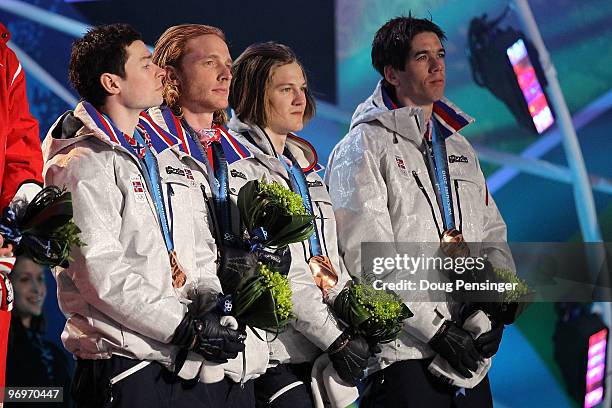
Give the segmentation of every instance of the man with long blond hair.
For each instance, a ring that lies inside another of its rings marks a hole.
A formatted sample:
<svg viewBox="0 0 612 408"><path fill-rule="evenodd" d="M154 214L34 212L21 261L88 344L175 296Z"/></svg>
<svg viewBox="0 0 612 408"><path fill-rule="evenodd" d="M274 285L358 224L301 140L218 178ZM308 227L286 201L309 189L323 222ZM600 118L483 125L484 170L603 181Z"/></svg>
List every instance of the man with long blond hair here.
<svg viewBox="0 0 612 408"><path fill-rule="evenodd" d="M271 254L258 252L254 253L237 249L228 243L228 232L232 231L231 224L240 225L236 218L232 219L227 188L223 187L230 176L226 164L251 156L249 149L231 137L222 126L229 120L225 111L228 105L229 89L232 77L230 69L232 61L223 31L215 27L197 24L184 24L168 28L157 41L152 60L167 71L163 83L164 106L148 110L151 118L160 126L180 139L195 152L194 156L200 158L199 165L208 172L213 197L206 197L214 211L215 222L209 222L221 252L220 269L231 256L253 257L255 261L262 259L280 264L282 257L270 258ZM224 365L225 379L209 385L210 393L219 406L244 407L253 407L255 403L252 380L266 371L269 353L264 332L256 335L250 327L247 331L246 351ZM201 378L205 377L205 366Z"/></svg>
<svg viewBox="0 0 612 408"><path fill-rule="evenodd" d="M163 96L165 103L177 118L184 119L193 126L194 130L209 129L214 125L221 126L227 122L228 118L225 110L228 105L228 99L231 76L230 70L232 61L225 39L224 33L218 28L212 26L196 24L183 24L171 27L165 31L156 43L153 58L156 64L166 69L166 76L163 82L164 86Z"/></svg>

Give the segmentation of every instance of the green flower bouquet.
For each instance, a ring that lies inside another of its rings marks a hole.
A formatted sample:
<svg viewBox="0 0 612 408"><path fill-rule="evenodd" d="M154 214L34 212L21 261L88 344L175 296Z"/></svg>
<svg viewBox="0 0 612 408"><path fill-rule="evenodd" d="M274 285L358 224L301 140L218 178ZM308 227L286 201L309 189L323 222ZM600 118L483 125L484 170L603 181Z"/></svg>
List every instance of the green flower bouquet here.
<svg viewBox="0 0 612 408"><path fill-rule="evenodd" d="M396 339L402 327L403 321L413 315L397 294L375 289L370 285L351 282L345 287L336 298L334 302L334 309L338 317L347 324L353 333L364 336L370 345L390 342Z"/></svg>
<svg viewBox="0 0 612 408"><path fill-rule="evenodd" d="M35 262L42 265L67 267L70 260L70 250L73 245L80 247L86 245L79 238L80 229L76 225L73 220L71 193L56 186L48 186L40 191L29 203L17 202L4 209L0 223L0 232L6 241L16 245L16 254L25 253Z"/></svg>
<svg viewBox="0 0 612 408"><path fill-rule="evenodd" d="M292 294L287 278L269 266L259 262L254 274L250 277L242 280L232 297L232 315L245 324L268 331L280 331L285 328L289 321L294 318L292 311L293 305L291 298Z"/></svg>
<svg viewBox="0 0 612 408"><path fill-rule="evenodd" d="M313 217L308 215L301 197L290 190L275 182L269 183L262 179L247 182L240 190L238 196L238 206L242 220L247 228L248 240L235 239L223 249L223 262L218 274L224 294L231 299L230 304L222 307L227 314L231 307L231 314L238 320L253 327L278 333L294 318L291 289L286 275L290 266L289 244L302 241L310 236L314 230Z"/></svg>
<svg viewBox="0 0 612 408"><path fill-rule="evenodd" d="M248 232L252 241L266 247L282 247L292 243L300 242L310 237L314 230L313 217L307 213L300 195L275 182L267 183L265 179L248 181L240 190L238 196L238 206L241 217L247 227Z"/></svg>

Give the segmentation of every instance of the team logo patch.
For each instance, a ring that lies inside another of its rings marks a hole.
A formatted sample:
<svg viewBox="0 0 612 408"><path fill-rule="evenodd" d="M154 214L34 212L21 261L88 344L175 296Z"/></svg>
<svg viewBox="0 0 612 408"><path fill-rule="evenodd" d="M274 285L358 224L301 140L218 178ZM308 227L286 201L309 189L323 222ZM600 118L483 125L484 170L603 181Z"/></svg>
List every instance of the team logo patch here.
<svg viewBox="0 0 612 408"><path fill-rule="evenodd" d="M234 169L233 168L230 172L230 173L232 177L236 177L241 178L245 180L247 179L246 175L243 173Z"/></svg>
<svg viewBox="0 0 612 408"><path fill-rule="evenodd" d="M183 176L186 176L185 171L179 168L175 168L171 166L166 166L166 173L169 174L175 174Z"/></svg>
<svg viewBox="0 0 612 408"><path fill-rule="evenodd" d="M146 194L145 187L140 176L141 175L135 175L130 177L135 199L136 202L142 203L146 202Z"/></svg>
<svg viewBox="0 0 612 408"><path fill-rule="evenodd" d="M408 175L407 168L406 170L406 165L404 160L401 156L397 155L395 155L395 161L398 168L402 174L403 175L407 177Z"/></svg>
<svg viewBox="0 0 612 408"><path fill-rule="evenodd" d="M449 163L456 163L454 162L463 163L468 163L468 159L466 156L460 155L462 156L451 155L448 157Z"/></svg>
<svg viewBox="0 0 612 408"><path fill-rule="evenodd" d="M309 188L316 187L322 187L323 185L323 183L321 181L317 180L313 181L307 181L308 186Z"/></svg>

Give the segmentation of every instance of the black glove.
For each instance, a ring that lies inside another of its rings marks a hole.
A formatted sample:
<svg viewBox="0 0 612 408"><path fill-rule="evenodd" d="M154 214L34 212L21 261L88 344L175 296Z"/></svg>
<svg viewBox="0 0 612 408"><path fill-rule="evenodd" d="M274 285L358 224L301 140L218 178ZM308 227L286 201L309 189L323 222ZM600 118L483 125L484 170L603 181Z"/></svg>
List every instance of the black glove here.
<svg viewBox="0 0 612 408"><path fill-rule="evenodd" d="M351 338L347 335L343 333L332 344L327 351L334 368L342 380L354 387L357 381L361 379L366 368L369 357L372 355L370 347L365 339L361 336Z"/></svg>
<svg viewBox="0 0 612 408"><path fill-rule="evenodd" d="M218 270L217 274L221 284L223 293L228 294L235 293L239 283L255 275L258 265L257 255L251 252L246 248L231 246L223 246L221 249L221 264Z"/></svg>
<svg viewBox="0 0 612 408"><path fill-rule="evenodd" d="M433 350L446 360L451 366L463 376L467 378L473 377L471 371L475 372L478 367L478 361L482 358L476 349L472 336L466 331L450 321L446 321L430 341L429 344Z"/></svg>
<svg viewBox="0 0 612 408"><path fill-rule="evenodd" d="M238 353L244 351L245 347L244 342L246 338L246 331L243 329L234 330L220 324L220 316L214 312L208 312L198 318L194 318L187 314L183 319L177 328L171 341L172 344L184 347L201 355L208 361L215 363L225 363L230 359L236 358Z"/></svg>
<svg viewBox="0 0 612 408"><path fill-rule="evenodd" d="M244 243L238 243L234 242L232 245L224 246L221 250L221 264L218 271L218 275L224 293L234 293L238 285L243 279L254 275L258 266L258 262L265 264L279 271L282 275L286 276L289 271L291 263L291 255L289 247L281 247L272 252L266 250L260 249L251 252L250 248Z"/></svg>
<svg viewBox="0 0 612 408"><path fill-rule="evenodd" d="M256 250L255 253L259 261L272 267L279 271L280 275L287 276L289 272L291 264L291 254L289 246L277 248L274 252L269 252L266 250Z"/></svg>
<svg viewBox="0 0 612 408"><path fill-rule="evenodd" d="M481 335L475 340L476 347L484 358L489 358L496 354L499 348L502 338L504 328L503 324L496 327L492 328L492 330Z"/></svg>

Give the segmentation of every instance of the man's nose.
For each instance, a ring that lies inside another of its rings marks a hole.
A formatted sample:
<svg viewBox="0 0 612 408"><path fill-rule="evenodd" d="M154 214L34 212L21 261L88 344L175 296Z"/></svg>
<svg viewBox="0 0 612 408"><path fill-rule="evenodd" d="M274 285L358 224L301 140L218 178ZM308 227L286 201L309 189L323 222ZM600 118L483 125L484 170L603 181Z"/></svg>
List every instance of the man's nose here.
<svg viewBox="0 0 612 408"><path fill-rule="evenodd" d="M220 79L224 79L231 80L232 78L231 70L231 66L225 65L223 65L222 70L220 75Z"/></svg>

